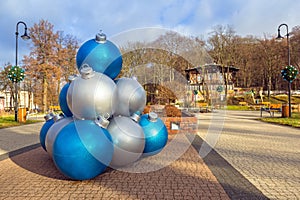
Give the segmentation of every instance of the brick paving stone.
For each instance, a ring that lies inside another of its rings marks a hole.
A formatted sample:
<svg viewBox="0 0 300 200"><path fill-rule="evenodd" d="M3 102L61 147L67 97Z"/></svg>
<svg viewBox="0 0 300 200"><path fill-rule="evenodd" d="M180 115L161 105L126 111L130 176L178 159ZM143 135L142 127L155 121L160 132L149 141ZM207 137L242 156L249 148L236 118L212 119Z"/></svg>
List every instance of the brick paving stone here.
<svg viewBox="0 0 300 200"><path fill-rule="evenodd" d="M199 115L199 126L198 130L201 138L212 146L214 149L210 155L216 154L215 157L219 157L222 164L222 159L226 161L222 171L216 159L203 158L206 164L207 164L223 186L226 191L233 192L232 185L247 187L250 182L253 191L257 190L262 192L266 198L275 199L300 199L300 133L299 129L283 126L265 123L255 120L260 117L260 112L252 112L229 111L222 117L218 116L219 113L208 113ZM218 134L218 128L212 129L211 124L217 122L221 129ZM240 198L238 193L237 195L226 192L232 198ZM230 170L227 169L232 169L234 176L230 176ZM224 126L221 125L224 120ZM217 143L211 139L217 140ZM209 133L210 137L206 134Z"/></svg>
<svg viewBox="0 0 300 200"><path fill-rule="evenodd" d="M176 140L170 137L170 141L175 141L175 149L169 148L161 154L165 161L146 158L139 162L145 165L133 165L133 167L138 166L143 170L154 169L146 173L132 173L108 168L106 172L92 180L82 181L75 181L69 180L58 172L48 154L36 143L39 129L31 130L27 127L26 132L16 129L16 134L11 131L11 135L17 137L12 140L13 149L6 145L0 144L0 189L0 199L94 199L204 199L251 199L299 199L299 157L300 150L293 144L299 144L299 134L292 129L286 129L280 126L267 126L263 123L254 121L255 115L244 113L229 113L217 144L211 144L211 138L205 141L215 148L207 156L201 159L198 154L199 149L205 142L197 137L188 137L193 143L194 148L181 148L182 139ZM212 113L205 113L200 118L200 137L205 138L207 123L211 122ZM160 167L168 159L182 150L187 151L173 163L172 159L168 166ZM0 136L9 140L10 134L4 134L2 129ZM217 131L216 127L210 127L210 131ZM25 146L20 139L26 137ZM220 116L216 123L222 123ZM147 166L147 162L152 164ZM156 170L157 165L160 169ZM217 133L214 137L218 137Z"/></svg>
<svg viewBox="0 0 300 200"><path fill-rule="evenodd" d="M34 149L7 159L0 161L0 199L76 199L178 199L229 199L222 187L197 153L194 148L190 147L180 158L169 165L156 171L144 173L131 173L108 168L104 173L92 180L80 181L69 180L60 173L56 168L48 154L40 147Z"/></svg>

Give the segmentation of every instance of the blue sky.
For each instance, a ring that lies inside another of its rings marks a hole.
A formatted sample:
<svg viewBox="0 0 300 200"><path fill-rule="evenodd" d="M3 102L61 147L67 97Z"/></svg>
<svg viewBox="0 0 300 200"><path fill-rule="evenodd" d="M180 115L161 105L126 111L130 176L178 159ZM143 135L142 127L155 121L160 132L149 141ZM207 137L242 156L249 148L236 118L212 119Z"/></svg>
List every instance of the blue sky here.
<svg viewBox="0 0 300 200"><path fill-rule="evenodd" d="M262 37L266 34L276 36L278 25L282 23L288 23L290 30L295 26L300 24L300 1L290 0L100 0L35 0L1 0L0 3L0 67L8 62L14 63L15 55L15 32L17 21L23 21L30 27L41 19L47 20L54 25L54 30L62 30L67 34L71 34L75 36L82 42L92 38L101 29L105 32L108 38L125 31L139 28L150 27L154 27L170 29L186 35L199 36L207 37L209 33L215 25L230 25L236 30L237 34L242 36L251 35ZM19 39L19 60L29 52L30 41L23 41ZM23 34L23 26L19 25L19 33Z"/></svg>

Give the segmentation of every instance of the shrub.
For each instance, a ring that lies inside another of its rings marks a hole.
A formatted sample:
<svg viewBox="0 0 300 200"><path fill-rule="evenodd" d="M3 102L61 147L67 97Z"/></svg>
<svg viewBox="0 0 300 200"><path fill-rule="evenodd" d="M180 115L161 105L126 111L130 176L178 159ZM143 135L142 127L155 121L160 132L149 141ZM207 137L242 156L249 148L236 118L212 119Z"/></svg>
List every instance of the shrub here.
<svg viewBox="0 0 300 200"><path fill-rule="evenodd" d="M151 109L150 105L148 105L144 107L143 114L148 114L151 110Z"/></svg>
<svg viewBox="0 0 300 200"><path fill-rule="evenodd" d="M166 113L167 117L181 117L182 115L180 110L174 106L172 105L166 105L165 108Z"/></svg>

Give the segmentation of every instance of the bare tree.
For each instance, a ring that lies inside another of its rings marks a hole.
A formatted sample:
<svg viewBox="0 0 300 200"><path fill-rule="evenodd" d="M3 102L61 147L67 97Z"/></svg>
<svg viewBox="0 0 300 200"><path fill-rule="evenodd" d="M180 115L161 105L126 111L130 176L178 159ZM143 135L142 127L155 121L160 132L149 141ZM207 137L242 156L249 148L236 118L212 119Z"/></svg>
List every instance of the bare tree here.
<svg viewBox="0 0 300 200"><path fill-rule="evenodd" d="M5 64L5 66L1 72L0 73L0 91L5 91L5 94L8 90L10 93L10 101L9 110L11 111L13 107L14 98L15 98L13 90L14 89L14 85L12 81L8 78L9 70L11 69L12 65L10 64Z"/></svg>
<svg viewBox="0 0 300 200"><path fill-rule="evenodd" d="M35 104L42 105L42 110L46 112L49 104L52 105L58 105L58 98L61 80L67 80L68 76L76 71L76 67L75 60L76 50L78 47L77 39L69 35L65 36L62 31L54 31L54 27L49 21L42 20L29 29L33 45L29 56L25 56L24 61L26 74L30 77L31 81L29 82L34 91L35 99Z"/></svg>

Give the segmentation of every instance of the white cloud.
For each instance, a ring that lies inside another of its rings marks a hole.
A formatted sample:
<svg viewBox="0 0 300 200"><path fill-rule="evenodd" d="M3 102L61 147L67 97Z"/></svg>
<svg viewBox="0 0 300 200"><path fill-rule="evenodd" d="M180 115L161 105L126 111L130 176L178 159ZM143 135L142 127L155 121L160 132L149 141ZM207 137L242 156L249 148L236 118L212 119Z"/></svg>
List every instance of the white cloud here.
<svg viewBox="0 0 300 200"><path fill-rule="evenodd" d="M20 20L25 21L29 27L43 19L47 20L54 25L54 30L62 30L66 33L74 35L83 42L93 37L101 29L107 34L108 38L121 32L136 28L153 27L161 27L174 30L182 33L186 35L202 35L206 36L213 26L218 25L232 25L238 34L243 35L254 35L261 36L265 33L275 34L279 24L284 22L289 25L290 29L300 23L300 1L290 0L216 0L168 0L164 1L158 0L147 1L133 0L114 0L116 1L104 0L100 1L94 0L87 0L83 1L75 0L29 0L25 1L15 0L1 0L0 7L0 25L1 29L0 46L0 63L1 65L9 61L13 63L14 55L11 55L15 48L15 37L14 35L16 23ZM25 43L20 41L20 57L29 51Z"/></svg>
<svg viewBox="0 0 300 200"><path fill-rule="evenodd" d="M244 4L240 11L234 15L232 21L238 33L244 35L249 34L253 34L259 36L263 36L264 33L273 35L276 35L277 31L278 25L282 23L287 23L289 26L291 28L299 24L300 14L299 10L300 6L300 1L286 0L285 1L279 0L275 0L271 1L267 0L251 0Z"/></svg>

